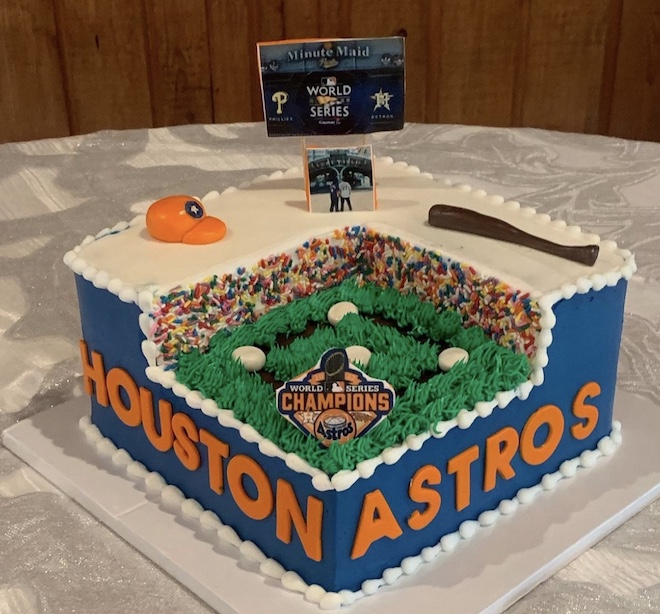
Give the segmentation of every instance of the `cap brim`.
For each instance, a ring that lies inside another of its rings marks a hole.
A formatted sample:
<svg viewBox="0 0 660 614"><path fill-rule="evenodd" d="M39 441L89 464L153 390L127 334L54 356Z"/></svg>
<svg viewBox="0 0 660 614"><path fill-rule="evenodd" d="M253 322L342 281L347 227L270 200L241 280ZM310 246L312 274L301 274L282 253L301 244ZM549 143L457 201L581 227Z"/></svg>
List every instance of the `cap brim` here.
<svg viewBox="0 0 660 614"><path fill-rule="evenodd" d="M226 226L224 222L218 218L209 216L205 216L191 229L181 238L181 243L199 245L212 243L221 240L226 234Z"/></svg>

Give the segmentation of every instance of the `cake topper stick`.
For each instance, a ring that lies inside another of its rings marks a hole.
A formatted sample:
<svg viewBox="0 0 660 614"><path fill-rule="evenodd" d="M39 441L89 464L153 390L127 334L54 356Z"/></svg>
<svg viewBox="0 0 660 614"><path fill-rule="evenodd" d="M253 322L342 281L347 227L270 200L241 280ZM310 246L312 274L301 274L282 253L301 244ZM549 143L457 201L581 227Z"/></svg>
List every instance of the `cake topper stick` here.
<svg viewBox="0 0 660 614"><path fill-rule="evenodd" d="M458 231L516 244L534 249L589 266L593 266L598 256L599 250L599 245L571 246L562 245L530 234L500 219L463 208L444 204L438 204L430 207L428 221L431 226Z"/></svg>

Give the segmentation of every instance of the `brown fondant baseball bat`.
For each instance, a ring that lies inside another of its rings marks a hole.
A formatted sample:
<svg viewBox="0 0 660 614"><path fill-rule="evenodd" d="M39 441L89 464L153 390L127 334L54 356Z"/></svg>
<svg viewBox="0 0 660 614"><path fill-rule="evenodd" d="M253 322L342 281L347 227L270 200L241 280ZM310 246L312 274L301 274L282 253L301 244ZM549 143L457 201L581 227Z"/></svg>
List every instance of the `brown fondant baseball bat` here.
<svg viewBox="0 0 660 614"><path fill-rule="evenodd" d="M428 221L431 226L458 231L516 244L534 249L589 266L593 266L598 256L599 250L599 245L571 246L563 245L530 234L500 219L463 208L444 204L438 204L430 207Z"/></svg>

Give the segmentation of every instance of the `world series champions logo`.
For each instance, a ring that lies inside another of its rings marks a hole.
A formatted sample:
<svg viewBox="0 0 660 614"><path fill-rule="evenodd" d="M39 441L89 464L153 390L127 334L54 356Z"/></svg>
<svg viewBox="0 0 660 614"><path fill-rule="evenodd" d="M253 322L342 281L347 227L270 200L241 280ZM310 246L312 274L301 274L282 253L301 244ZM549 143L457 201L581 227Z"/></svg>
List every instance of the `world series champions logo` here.
<svg viewBox="0 0 660 614"><path fill-rule="evenodd" d="M277 406L280 413L306 434L315 437L326 447L334 442L343 443L364 435L386 417L395 404L395 391L388 382L370 377L349 362L346 351L341 348L334 348L325 352L315 367L287 382L277 390Z"/></svg>

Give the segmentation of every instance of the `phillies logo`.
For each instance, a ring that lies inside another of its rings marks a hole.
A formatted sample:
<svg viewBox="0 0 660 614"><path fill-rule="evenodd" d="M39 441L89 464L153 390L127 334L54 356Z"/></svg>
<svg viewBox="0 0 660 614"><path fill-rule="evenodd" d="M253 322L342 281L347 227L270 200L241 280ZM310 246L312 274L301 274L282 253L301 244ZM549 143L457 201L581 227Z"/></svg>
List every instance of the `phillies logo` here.
<svg viewBox="0 0 660 614"><path fill-rule="evenodd" d="M276 103L277 107L276 114L281 115L283 112L283 108L285 104L289 98L288 93L284 91L279 91L274 93L272 97L272 101Z"/></svg>

